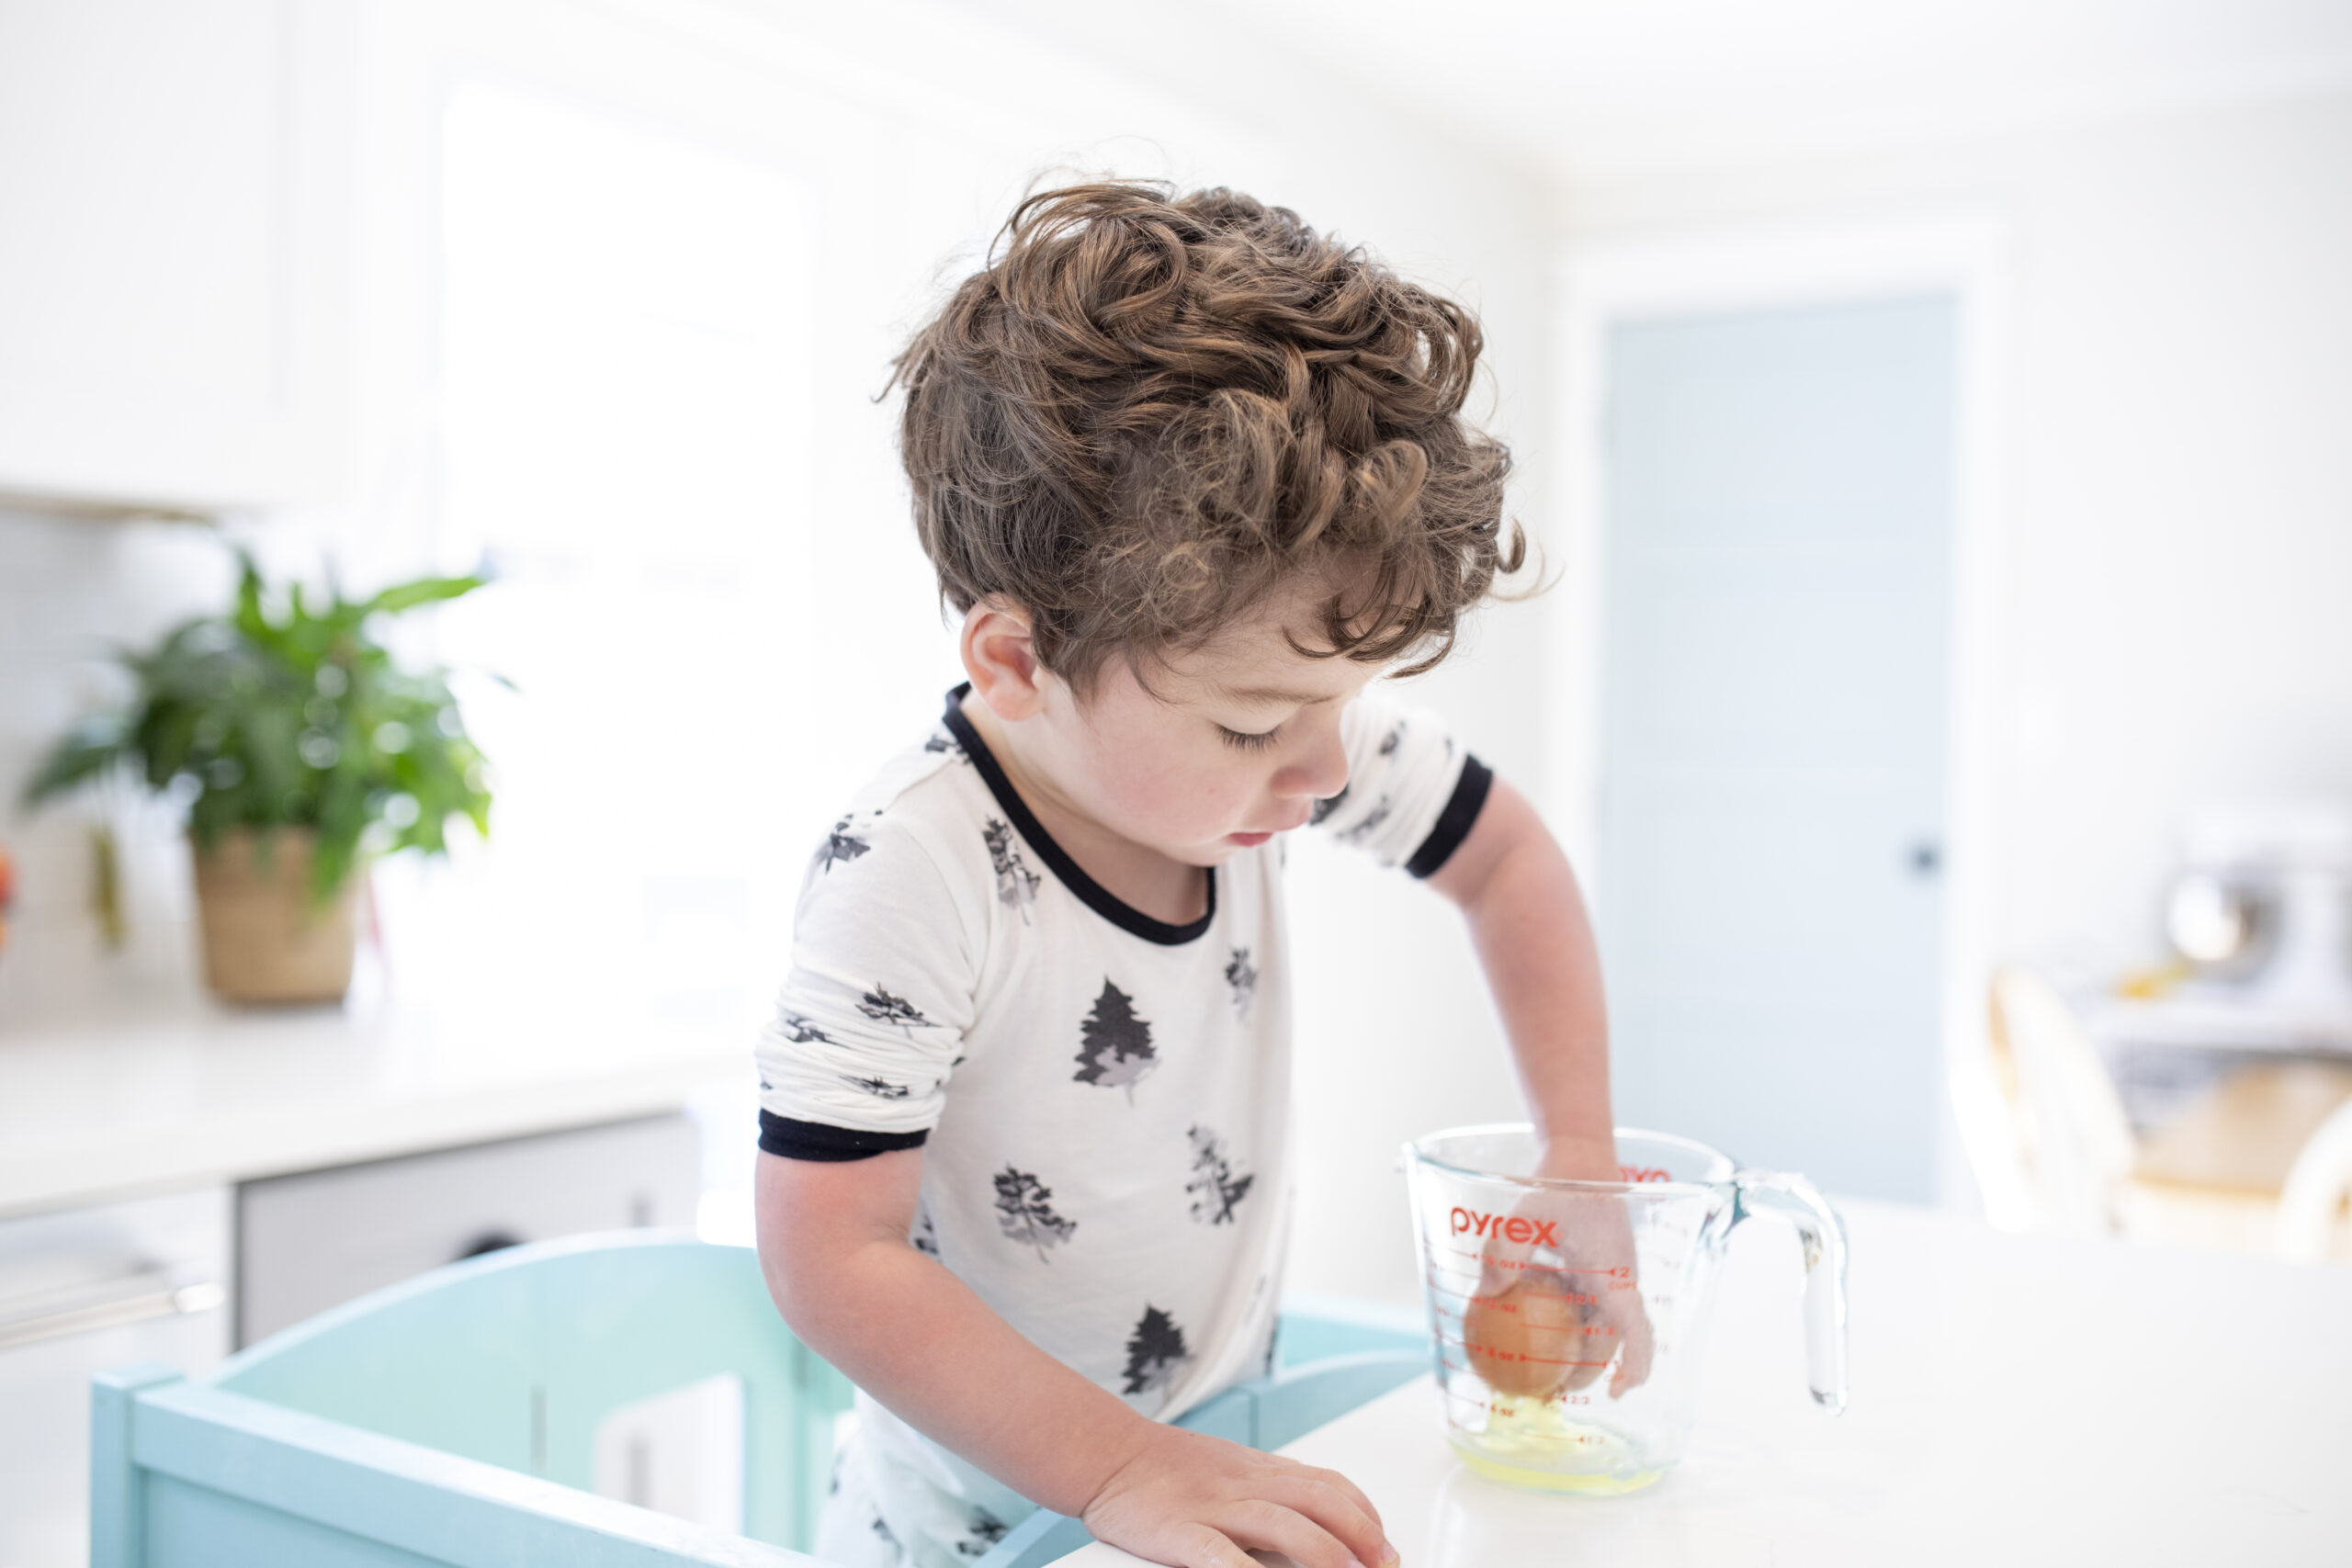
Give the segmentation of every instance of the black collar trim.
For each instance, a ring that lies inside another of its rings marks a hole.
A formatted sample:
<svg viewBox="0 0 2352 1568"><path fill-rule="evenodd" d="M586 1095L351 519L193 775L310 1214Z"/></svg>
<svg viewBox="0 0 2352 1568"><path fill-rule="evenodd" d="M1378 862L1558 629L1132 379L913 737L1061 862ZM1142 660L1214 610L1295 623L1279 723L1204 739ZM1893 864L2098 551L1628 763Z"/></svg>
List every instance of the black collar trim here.
<svg viewBox="0 0 2352 1568"><path fill-rule="evenodd" d="M1205 912L1194 921L1178 926L1151 918L1115 897L1084 872L1044 829L961 709L961 701L972 689L967 682L949 693L944 721L1017 830L1061 881L1095 913L1131 934L1158 944L1174 946L1192 942L1206 933L1217 912L1218 879L1213 867L1207 870L1207 896Z"/></svg>

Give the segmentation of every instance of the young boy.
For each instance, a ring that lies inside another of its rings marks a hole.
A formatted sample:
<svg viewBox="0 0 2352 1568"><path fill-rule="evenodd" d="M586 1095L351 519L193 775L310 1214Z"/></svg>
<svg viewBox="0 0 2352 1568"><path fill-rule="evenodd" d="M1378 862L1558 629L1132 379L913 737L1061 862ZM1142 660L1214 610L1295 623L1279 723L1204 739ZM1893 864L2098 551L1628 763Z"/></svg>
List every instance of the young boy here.
<svg viewBox="0 0 2352 1568"><path fill-rule="evenodd" d="M1616 1179L1599 967L1572 872L1529 805L1421 713L1398 709L1369 683L1396 665L1426 670L1450 649L1457 618L1524 556L1500 527L1507 451L1460 420L1481 339L1468 313L1246 196L1112 182L1034 195L1016 210L989 266L966 281L901 356L902 445L922 542L962 625L965 671L940 728L885 767L833 827L808 870L777 1018L761 1038L760 1255L785 1318L862 1391L816 1547L827 1562L942 1567L978 1557L1035 1503L1081 1517L1095 1536L1166 1564L1249 1568L1245 1549L1280 1550L1310 1568L1396 1562L1374 1508L1344 1477L1165 1424L1269 1364L1287 1216L1288 989L1280 835L1311 824L1429 883L1467 916L1556 1177ZM1620 1392L1646 1371L1627 1325L1625 1341L1612 1375Z"/></svg>

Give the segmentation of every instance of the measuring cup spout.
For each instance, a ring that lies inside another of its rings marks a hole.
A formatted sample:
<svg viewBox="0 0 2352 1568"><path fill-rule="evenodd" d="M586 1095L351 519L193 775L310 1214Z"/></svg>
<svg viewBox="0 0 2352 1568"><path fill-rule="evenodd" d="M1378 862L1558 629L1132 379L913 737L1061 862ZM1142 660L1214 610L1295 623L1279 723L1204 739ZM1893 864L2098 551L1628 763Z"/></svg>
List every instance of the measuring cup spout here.
<svg viewBox="0 0 2352 1568"><path fill-rule="evenodd" d="M1769 1213L1787 1221L1796 1229L1804 1251L1804 1315L1805 1324L1808 1382L1815 1403L1834 1415L1843 1412L1849 1396L1846 1285L1848 1249L1842 1221L1815 1187L1802 1176L1745 1169L1734 1177L1742 1214Z"/></svg>

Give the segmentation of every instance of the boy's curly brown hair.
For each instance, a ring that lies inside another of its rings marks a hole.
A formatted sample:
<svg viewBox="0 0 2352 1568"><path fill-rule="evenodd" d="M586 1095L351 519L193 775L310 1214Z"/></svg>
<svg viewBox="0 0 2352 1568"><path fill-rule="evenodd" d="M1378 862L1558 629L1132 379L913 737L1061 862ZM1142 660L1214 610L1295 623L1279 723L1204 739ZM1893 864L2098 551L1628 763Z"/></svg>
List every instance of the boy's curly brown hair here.
<svg viewBox="0 0 2352 1568"><path fill-rule="evenodd" d="M1293 212L1220 187L1180 195L1159 182L1102 182L1035 193L1015 209L983 269L967 278L896 360L894 382L906 391L899 439L920 535L946 601L959 612L999 594L1027 611L1040 661L1084 691L1114 652L1133 660L1196 647L1289 583L1328 583L1316 656L1383 662L1417 653L1408 674L1432 667L1453 649L1458 616L1525 558L1523 532L1500 521L1509 450L1461 419L1483 338L1470 312L1312 229Z"/></svg>

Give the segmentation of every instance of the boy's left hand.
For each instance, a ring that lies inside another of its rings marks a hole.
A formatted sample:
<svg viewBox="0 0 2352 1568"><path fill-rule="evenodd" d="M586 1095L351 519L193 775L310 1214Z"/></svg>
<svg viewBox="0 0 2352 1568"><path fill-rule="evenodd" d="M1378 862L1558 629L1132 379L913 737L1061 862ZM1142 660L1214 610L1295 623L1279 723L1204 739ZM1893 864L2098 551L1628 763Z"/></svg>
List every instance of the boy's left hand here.
<svg viewBox="0 0 2352 1568"><path fill-rule="evenodd" d="M1623 1203L1577 1199L1559 1206L1572 1212L1560 1228L1565 1254L1606 1283L1588 1326L1605 1330L1620 1348L1611 1372L1610 1395L1618 1398L1647 1379L1654 1353L1654 1336L1639 1287L1638 1262L1629 1209ZM1549 1179L1616 1182L1623 1179L1611 1138L1603 1148L1572 1145L1559 1139L1548 1145L1536 1173ZM1585 1387L1597 1379L1600 1369L1577 1367L1566 1386L1572 1390Z"/></svg>
<svg viewBox="0 0 2352 1568"><path fill-rule="evenodd" d="M1496 779L1469 834L1431 878L1430 886L1464 909L1511 1045L1532 1111L1548 1136L1536 1175L1557 1179L1619 1182L1608 1090L1608 1032L1599 954L1574 873L1531 802L1506 782ZM1654 1337L1638 1287L1637 1258L1627 1204L1537 1191L1514 1210L1549 1222L1562 1241L1555 1262L1534 1263L1532 1247L1491 1247L1478 1298L1464 1314L1469 1337L1493 1348L1480 1373L1503 1393L1544 1397L1585 1388L1611 1367L1611 1394L1621 1396L1647 1379Z"/></svg>
<svg viewBox="0 0 2352 1568"><path fill-rule="evenodd" d="M1464 1335L1480 1377L1501 1393L1539 1399L1580 1391L1611 1371L1610 1395L1618 1398L1647 1379L1654 1351L1654 1337L1642 1299L1630 1215L1623 1201L1538 1190L1513 1206L1513 1214L1545 1222L1558 1244L1544 1249L1556 1255L1557 1263L1538 1262L1535 1245L1489 1241L1479 1295L1465 1314ZM1539 1164L1536 1175L1555 1179L1619 1181L1613 1149L1579 1149L1555 1143Z"/></svg>

